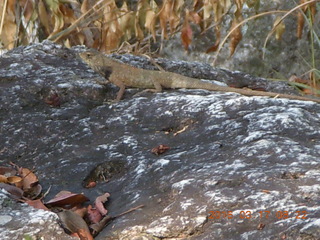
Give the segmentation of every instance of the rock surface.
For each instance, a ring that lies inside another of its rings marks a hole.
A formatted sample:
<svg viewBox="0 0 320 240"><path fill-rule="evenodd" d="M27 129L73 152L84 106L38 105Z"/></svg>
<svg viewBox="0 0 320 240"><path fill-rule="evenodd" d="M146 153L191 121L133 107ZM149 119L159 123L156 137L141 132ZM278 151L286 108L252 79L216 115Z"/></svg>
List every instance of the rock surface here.
<svg viewBox="0 0 320 240"><path fill-rule="evenodd" d="M316 103L263 97L247 97L233 93L212 92L201 90L168 90L158 94L142 93L135 95L139 90L128 90L123 101L111 104L107 101L114 98L117 88L98 84L97 80L103 80L76 57L76 52L83 51L82 47L67 49L49 42L16 48L0 58L0 164L4 165L10 161L25 167L35 168L43 189L51 188L48 199L61 190L84 193L93 200L95 196L108 191L112 195L106 207L112 216L143 203L145 208L117 219L105 228L96 239L295 239L319 239L320 211L319 203L320 149L320 105ZM24 227L19 230L19 234L27 234L34 237L44 236L59 237L54 213L43 216L43 210L34 210L19 203L4 204L6 198L1 193L1 214L7 221L1 222L0 239L12 239L13 223L19 222ZM156 62L166 69L199 78L214 79L228 83L259 87L269 91L292 92L290 87L240 73L216 69L204 64L160 60ZM94 189L84 189L82 183L96 166L102 166L109 161L125 161L124 171L111 177L107 183L100 182ZM147 68L154 66L143 58L125 56L117 57L123 60ZM151 149L163 143L171 148L161 155L152 154ZM42 224L35 224L30 219L37 219L40 213ZM65 239L70 237L61 233Z"/></svg>

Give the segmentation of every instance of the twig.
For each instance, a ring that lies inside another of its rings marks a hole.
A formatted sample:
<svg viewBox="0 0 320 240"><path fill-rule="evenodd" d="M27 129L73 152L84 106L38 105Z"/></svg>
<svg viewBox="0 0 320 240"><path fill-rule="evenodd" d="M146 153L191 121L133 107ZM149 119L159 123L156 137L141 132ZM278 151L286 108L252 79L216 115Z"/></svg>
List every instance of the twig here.
<svg viewBox="0 0 320 240"><path fill-rule="evenodd" d="M131 212L143 207L145 206L143 205L139 205L139 206L132 208L124 212L119 214L119 215L114 216L113 218L117 218Z"/></svg>

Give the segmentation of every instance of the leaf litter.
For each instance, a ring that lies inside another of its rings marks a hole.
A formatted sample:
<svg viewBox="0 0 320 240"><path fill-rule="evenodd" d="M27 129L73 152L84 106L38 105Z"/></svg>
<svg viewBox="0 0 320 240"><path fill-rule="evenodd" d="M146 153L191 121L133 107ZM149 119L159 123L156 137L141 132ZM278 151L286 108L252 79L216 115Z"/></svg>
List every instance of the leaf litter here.
<svg viewBox="0 0 320 240"><path fill-rule="evenodd" d="M91 200L82 193L74 193L67 191L61 191L52 199L46 202L42 199L47 195L42 193L42 187L36 174L34 169L23 168L11 162L10 161L10 166L0 166L0 189L5 190L10 197L20 202L26 203L35 208L57 213L61 225L67 233L82 240L90 240L97 235L114 219L143 207L145 205L140 205L127 211L115 216L107 215L108 211L103 204L107 202L110 195L109 193L105 193L100 196L97 196L94 202L94 206L90 205L85 206L86 201L87 202Z"/></svg>

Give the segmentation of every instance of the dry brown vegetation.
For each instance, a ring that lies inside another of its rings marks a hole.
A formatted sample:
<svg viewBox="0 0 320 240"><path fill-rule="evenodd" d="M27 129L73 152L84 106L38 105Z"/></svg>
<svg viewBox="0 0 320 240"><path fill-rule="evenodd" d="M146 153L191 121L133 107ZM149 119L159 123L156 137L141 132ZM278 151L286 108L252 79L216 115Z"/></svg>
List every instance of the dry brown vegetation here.
<svg viewBox="0 0 320 240"><path fill-rule="evenodd" d="M215 33L212 46L208 46L207 52L217 51L225 41L221 41L221 31L222 27L228 28L228 34L230 54L232 55L242 38L241 25L252 18L243 19L243 8L244 4L250 8L254 8L258 13L260 0L152 0L139 0L134 4L128 4L133 1L98 0L1 0L0 5L0 37L2 48L9 49L37 41L48 39L69 46L81 44L107 52L115 51L120 48L126 51L145 51L149 50L150 43L167 39L174 34L181 33L181 40L184 47L188 50L193 38L192 24L203 32L213 28ZM293 12L297 17L297 36L301 37L305 19L303 13L310 9L313 17L316 12L315 1L300 0L300 6ZM280 40L285 27L283 22L277 17L274 30L276 38ZM232 17L231 26L222 26L223 19L227 14ZM253 18L265 15L289 11L274 11L269 13L256 14Z"/></svg>

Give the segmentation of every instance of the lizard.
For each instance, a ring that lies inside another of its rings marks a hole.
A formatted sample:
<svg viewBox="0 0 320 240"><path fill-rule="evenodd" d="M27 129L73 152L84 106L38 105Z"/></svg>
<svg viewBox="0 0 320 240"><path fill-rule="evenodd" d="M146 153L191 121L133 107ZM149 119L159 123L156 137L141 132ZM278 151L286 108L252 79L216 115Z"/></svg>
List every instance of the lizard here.
<svg viewBox="0 0 320 240"><path fill-rule="evenodd" d="M156 92L161 92L163 88L168 89L175 89L179 88L192 89L201 89L213 91L230 92L238 93L247 96L264 96L278 98L283 98L306 101L312 101L320 103L320 99L309 98L301 96L293 95L271 92L267 92L255 90L235 88L227 86L223 86L207 82L202 81L199 79L191 78L186 76L171 72L140 69L111 58L100 52L95 50L90 50L79 53L82 60L89 65L89 67L103 76L110 82L114 84L120 88L117 94L115 101L120 101L124 94L126 87L141 88Z"/></svg>

